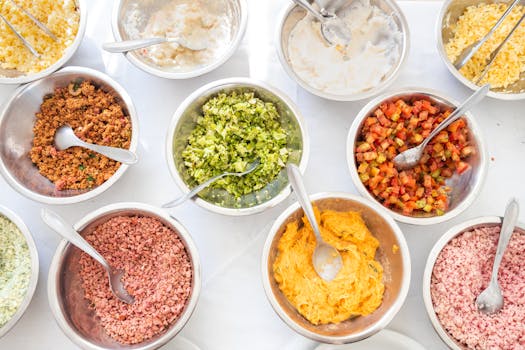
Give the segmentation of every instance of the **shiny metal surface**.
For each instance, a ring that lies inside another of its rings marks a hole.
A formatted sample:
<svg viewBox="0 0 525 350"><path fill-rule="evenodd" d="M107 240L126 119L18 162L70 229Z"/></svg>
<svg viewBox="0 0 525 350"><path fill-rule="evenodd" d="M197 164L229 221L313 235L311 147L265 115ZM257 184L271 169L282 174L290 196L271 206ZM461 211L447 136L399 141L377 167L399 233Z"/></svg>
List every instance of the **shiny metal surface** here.
<svg viewBox="0 0 525 350"><path fill-rule="evenodd" d="M444 46L450 39L453 35L452 28L464 11L466 7L479 4L482 0L446 0L443 4L436 23L436 29L437 49L444 63L453 76L466 86L473 90L477 90L478 86L466 78L455 68L453 63L448 58L445 52ZM492 89L488 94L489 97L505 100L518 100L525 99L525 73L522 73L519 81L504 89ZM501 0L483 0L484 3L509 3L509 1Z"/></svg>
<svg viewBox="0 0 525 350"><path fill-rule="evenodd" d="M349 95L340 95L327 93L310 86L295 73L291 66L288 54L288 40L291 32L297 23L306 15L305 11L296 5L292 5L285 8L279 18L275 42L279 59L286 73L303 88L313 94L328 99L340 101L353 101L368 98L378 94L389 86L398 76L408 54L409 48L409 31L408 24L401 10L395 1L389 0L371 0L371 4L375 5L387 13L391 14L400 31L403 33L403 40L399 59L382 83L374 88L360 93ZM346 7L345 3L339 6ZM353 0L346 0L349 3Z"/></svg>
<svg viewBox="0 0 525 350"><path fill-rule="evenodd" d="M399 227L391 217L378 205L358 196L344 193L318 193L310 197L312 201L320 210L329 209L339 211L359 211L369 229L378 240L380 244L376 256L384 268L383 281L385 285L385 290L382 305L370 315L350 319L340 323L315 326L300 315L281 292L278 285L273 276L273 266L276 256L278 243L288 223L300 220L303 215L303 211L297 202L285 210L275 221L271 228L264 246L261 263L263 284L268 300L277 314L288 326L301 335L323 343L341 344L355 342L366 338L385 328L394 317L404 303L409 288L411 272L410 254L404 236ZM395 254L392 248L396 244L400 250Z"/></svg>
<svg viewBox="0 0 525 350"><path fill-rule="evenodd" d="M450 349L457 350L469 350L469 348L452 337L442 326L434 311L430 289L431 278L434 265L442 249L454 238L465 232L482 227L501 226L502 221L502 217L496 216L486 216L472 219L457 225L451 228L445 233L441 237L434 245L427 259L424 271L422 287L423 298L426 310L432 324L437 333ZM519 222L515 229L525 235L525 224Z"/></svg>
<svg viewBox="0 0 525 350"><path fill-rule="evenodd" d="M474 155L470 156L467 163L471 166L472 171L467 171L460 176L452 176L446 183L453 189L449 195L449 208L445 214L440 216L433 216L420 214L419 216L407 216L393 209L385 208L396 221L417 225L430 225L446 221L456 216L471 205L480 191L486 175L488 164L485 146L481 131L476 120L469 111L465 115L469 129L469 137L472 141L477 151ZM347 141L347 161L352 181L359 192L365 197L379 203L363 184L358 175L354 152L359 132L365 119L383 102L400 98L422 98L427 99L439 105L451 107L458 107L458 102L435 90L419 88L410 88L399 91L388 93L375 98L362 108L354 120L349 131Z"/></svg>
<svg viewBox="0 0 525 350"><path fill-rule="evenodd" d="M87 20L87 7L86 0L75 0L80 16L80 20L77 34L73 42L65 51L63 56L56 62L46 69L36 73L27 74L16 70L0 68L0 84L21 84L37 80L46 77L60 68L72 57L80 45L83 39L85 33Z"/></svg>
<svg viewBox="0 0 525 350"><path fill-rule="evenodd" d="M232 35L228 49L223 52L214 62L204 66L198 66L191 70L174 70L171 68L161 67L149 62L135 52L129 52L125 54L126 58L137 67L151 74L161 77L171 79L186 79L202 75L215 69L227 61L237 49L240 44L247 26L248 13L246 0L221 0L217 4L226 7L229 15L232 20ZM127 27L128 21L134 21L138 23L139 30L143 29L146 25L151 14L158 10L161 6L165 4L166 0L117 0L114 4L112 16L112 27L113 35L116 41L120 41L134 39L139 39L139 33L132 33L128 32ZM131 11L137 11L142 15L138 18L135 16L131 15Z"/></svg>
<svg viewBox="0 0 525 350"><path fill-rule="evenodd" d="M98 319L89 307L89 302L84 298L84 294L81 284L78 261L80 257L80 250L64 240L59 245L51 262L47 285L49 305L60 328L76 345L83 349L95 350L118 349L125 349L146 350L159 348L180 332L189 319L196 305L201 287L201 280L200 261L197 249L190 235L181 223L169 216L166 212L159 208L145 204L128 202L108 205L88 214L73 227L84 236L93 230L100 224L116 216L127 216L138 215L156 218L177 233L190 257L193 269L192 291L184 310L177 320L164 332L142 343L131 345L119 344L106 335Z"/></svg>
<svg viewBox="0 0 525 350"><path fill-rule="evenodd" d="M182 152L186 146L188 138L196 124L196 119L201 112L202 105L212 97L222 92L227 93L234 91L241 92L254 92L257 97L275 104L280 116L281 125L288 133L288 146L290 153L288 161L299 165L301 172L305 171L310 151L308 134L303 118L294 103L280 91L262 82L248 78L230 78L213 82L198 89L185 99L176 111L168 129L165 152L170 173L178 186L185 194L197 185L187 172L186 168L182 159ZM249 215L259 212L276 205L286 198L291 192L284 168L275 180L262 189L243 196L239 200L224 190L210 188L200 192L201 197L194 197L196 204L210 211L226 215Z"/></svg>
<svg viewBox="0 0 525 350"><path fill-rule="evenodd" d="M40 174L28 155L32 145L34 117L38 111L45 95L53 92L56 87L67 86L70 82L78 79L92 81L103 89L117 96L125 114L129 116L132 126L132 133L130 145L130 151L136 153L139 129L135 108L130 97L121 85L105 74L89 68L69 66L40 80L21 86L4 105L0 113L0 139L4 142L0 143L0 171L10 186L23 195L33 200L49 204L65 204L76 203L90 199L103 192L119 179L130 165L122 164L112 177L99 186L86 190L69 190L57 191L53 183Z"/></svg>
<svg viewBox="0 0 525 350"><path fill-rule="evenodd" d="M11 330L22 316L30 303L36 288L38 282L39 268L39 262L38 251L37 249L31 233L28 228L19 216L9 209L0 205L0 216L4 216L17 226L25 238L28 246L31 259L31 275L26 294L16 312L8 322L0 328L0 339Z"/></svg>

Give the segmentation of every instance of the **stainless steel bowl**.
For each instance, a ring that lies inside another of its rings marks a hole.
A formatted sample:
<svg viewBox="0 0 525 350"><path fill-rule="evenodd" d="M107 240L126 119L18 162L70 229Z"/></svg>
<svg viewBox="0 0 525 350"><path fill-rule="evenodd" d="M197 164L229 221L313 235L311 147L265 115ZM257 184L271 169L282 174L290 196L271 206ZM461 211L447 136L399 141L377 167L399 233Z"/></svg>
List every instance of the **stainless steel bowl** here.
<svg viewBox="0 0 525 350"><path fill-rule="evenodd" d="M287 131L288 137L289 161L299 165L301 172L305 171L309 155L309 141L304 121L299 111L293 102L280 91L264 83L248 78L230 78L216 81L201 87L185 99L176 111L169 126L166 143L166 153L169 170L177 185L186 193L198 184L189 175L182 159L182 152L186 146L188 138L195 126L197 117L202 113L202 106L211 98L222 92L227 93L234 91L241 92L254 92L257 97L275 104L279 114L282 127ZM223 190L217 189L209 189L201 191L200 196L194 197L195 202L202 207L211 211L227 215L249 215L259 212L276 205L286 198L291 191L284 168L274 180L262 189L243 196L240 201L240 206L236 198Z"/></svg>
<svg viewBox="0 0 525 350"><path fill-rule="evenodd" d="M28 246L31 260L31 275L28 287L25 296L17 310L10 320L0 328L0 339L12 329L25 312L31 301L37 286L39 271L39 265L38 252L30 231L29 230L20 217L6 207L0 206L0 215L5 217L15 224L24 236Z"/></svg>
<svg viewBox="0 0 525 350"><path fill-rule="evenodd" d="M83 349L97 350L114 349L131 349L142 350L159 348L180 332L189 319L196 305L201 287L201 280L200 261L197 249L185 227L160 208L140 203L117 203L103 207L88 214L73 226L83 235L93 231L97 226L117 216L132 216L136 215L155 218L176 232L184 245L190 258L193 270L192 279L192 292L181 315L170 326L166 331L144 342L133 345L125 345L118 343L112 339L104 332L99 319L89 307L89 302L84 298L84 294L79 273L80 250L64 240L59 244L51 262L48 279L48 296L50 307L58 324L64 333L78 346Z"/></svg>
<svg viewBox="0 0 525 350"><path fill-rule="evenodd" d="M446 183L453 189L449 196L449 208L444 215L438 216L423 215L415 216L407 216L393 209L384 207L397 221L416 225L430 225L443 222L453 218L470 206L480 191L487 172L488 162L481 130L472 114L468 111L465 115L469 130L469 136L477 150L476 154L468 158L468 162L472 170L465 173L467 177L463 176L454 176ZM364 121L383 102L400 98L408 98L415 97L428 99L436 104L449 107L456 107L460 104L453 99L435 90L419 88L408 88L400 91L388 93L378 97L369 102L359 113L354 120L348 134L347 143L347 161L352 181L359 192L365 197L378 203L377 199L371 194L361 181L358 174L355 159L355 145Z"/></svg>
<svg viewBox="0 0 525 350"><path fill-rule="evenodd" d="M385 328L394 317L404 303L409 288L411 272L410 256L407 244L401 229L382 207L363 198L355 195L343 193L318 193L310 197L313 203L321 210L329 209L343 212L348 211L356 211L360 213L370 231L379 241L380 245L376 257L384 268L383 279L385 290L382 303L379 308L369 315L350 319L337 324L319 325L314 325L300 315L282 293L273 275L273 266L277 253L278 243L284 232L288 223L299 221L304 214L298 203L294 203L279 216L270 229L262 254L262 274L263 284L268 300L279 317L291 328L298 333L313 340L325 343L340 344L355 342L366 338ZM400 247L398 251L394 252L393 245Z"/></svg>
<svg viewBox="0 0 525 350"><path fill-rule="evenodd" d="M436 260L444 247L454 238L465 232L482 227L501 226L502 221L502 217L494 216L489 216L485 217L481 217L469 220L463 223L457 225L449 229L434 245L428 257L425 267L423 278L423 297L426 310L433 326L436 331L450 349L459 350L469 350L469 348L459 342L446 331L441 324L435 312L431 296L430 287L432 274ZM525 224L519 223L515 228L525 234Z"/></svg>
<svg viewBox="0 0 525 350"><path fill-rule="evenodd" d="M4 105L0 113L0 145L0 172L6 180L16 191L29 198L36 201L49 204L67 204L76 203L90 199L105 191L120 178L129 166L123 163L112 177L99 186L91 189L57 191L53 183L39 173L37 168L32 162L28 154L32 146L33 130L35 115L40 109L44 96L53 92L56 87L62 87L77 79L93 81L96 85L116 96L124 111L130 118L132 125L132 132L130 150L136 152L138 141L138 120L132 100L122 86L105 74L89 68L71 66L62 69L40 80L21 86Z"/></svg>
<svg viewBox="0 0 525 350"><path fill-rule="evenodd" d="M0 84L21 84L37 80L46 77L64 65L75 53L82 41L84 36L87 22L87 9L86 0L75 0L76 5L80 14L80 20L77 34L72 44L68 47L66 49L62 57L57 61L46 69L36 73L29 74L15 70L8 70L0 68Z"/></svg>
<svg viewBox="0 0 525 350"><path fill-rule="evenodd" d="M437 49L444 63L453 76L466 86L473 90L480 88L461 74L454 66L447 56L444 47L445 43L449 41L453 36L452 28L467 7L472 5L476 5L482 3L507 3L510 1L500 0L446 0L443 4L437 20L436 27ZM525 73L522 73L519 81L504 89L492 89L487 95L491 97L504 100L518 100L525 99Z"/></svg>
<svg viewBox="0 0 525 350"><path fill-rule="evenodd" d="M146 72L163 78L174 79L186 79L202 75L216 69L228 60L238 48L242 40L247 25L248 13L248 7L245 0L222 0L228 12L229 16L232 20L232 35L227 49L218 57L212 62L203 66L196 66L190 70L175 70L172 68L162 67L150 62L136 52L131 51L125 54L126 58L133 64L140 69ZM115 1L112 16L112 25L113 35L116 41L120 41L140 38L140 33L146 25L150 16L162 6L166 4L166 0L119 0Z"/></svg>
<svg viewBox="0 0 525 350"><path fill-rule="evenodd" d="M296 5L291 5L284 9L279 19L276 36L276 45L278 56L283 67L287 74L303 88L313 94L327 99L341 101L353 101L368 98L378 94L389 86L398 76L409 51L409 30L408 23L403 13L396 2L391 0L371 0L370 3L385 11L387 14L391 14L397 26L403 35L400 55L398 60L386 77L382 81L379 85L369 90L354 94L348 95L333 94L322 91L310 85L296 74L291 65L288 53L288 40L291 32L297 23L306 15L306 11Z"/></svg>

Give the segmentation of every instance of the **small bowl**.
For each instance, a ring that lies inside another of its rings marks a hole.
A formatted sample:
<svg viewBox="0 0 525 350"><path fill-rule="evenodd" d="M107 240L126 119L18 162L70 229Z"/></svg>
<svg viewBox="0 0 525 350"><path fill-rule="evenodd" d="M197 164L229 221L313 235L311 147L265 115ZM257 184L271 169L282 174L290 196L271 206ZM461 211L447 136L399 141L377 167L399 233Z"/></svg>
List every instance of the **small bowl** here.
<svg viewBox="0 0 525 350"><path fill-rule="evenodd" d="M498 0L446 0L443 4L436 23L436 29L437 49L442 59L448 69L456 79L474 91L480 88L471 81L463 76L454 66L452 62L448 58L444 48L445 44L453 35L451 28L458 20L468 6L477 5L481 3L507 3L506 1ZM525 74L522 72L520 80L510 86L506 89L491 89L487 96L503 100L520 100L525 99Z"/></svg>
<svg viewBox="0 0 525 350"><path fill-rule="evenodd" d="M40 79L46 77L60 68L75 54L83 39L85 33L87 21L87 5L85 0L75 0L76 5L80 15L78 31L72 44L66 48L62 57L49 67L39 72L27 74L16 70L12 70L0 69L0 84L22 84Z"/></svg>
<svg viewBox="0 0 525 350"><path fill-rule="evenodd" d="M202 110L202 106L211 98L220 93L241 92L254 92L257 97L275 104L279 113L282 127L287 131L290 156L288 161L299 165L301 172L305 170L309 154L309 141L304 121L298 109L292 101L280 91L264 83L248 78L230 78L213 82L200 88L186 98L176 111L169 126L166 143L166 153L169 170L174 180L184 193L188 193L197 184L188 173L182 159L182 152L186 146L188 138L196 124L196 119ZM281 202L289 195L291 191L285 169L283 169L276 178L264 188L241 197L240 206L233 196L224 191L218 190L201 191L202 197L196 196L192 199L200 206L210 211L226 215L250 215L274 206Z"/></svg>
<svg viewBox="0 0 525 350"><path fill-rule="evenodd" d="M228 48L223 51L221 55L207 65L197 66L190 70L176 70L159 66L147 60L136 52L131 51L123 55L134 65L140 69L146 72L159 77L171 79L185 79L199 76L209 72L217 68L227 61L239 47L246 29L248 16L248 7L245 0L224 0L228 5L230 15L232 19L232 36L230 40ZM112 14L112 25L113 35L116 41L120 41L140 38L140 32L142 32L150 16L167 2L165 1L155 0L146 2L142 0L119 0L115 2ZM130 24L130 21L136 21L136 24Z"/></svg>
<svg viewBox="0 0 525 350"><path fill-rule="evenodd" d="M426 310L434 328L441 338L448 346L450 349L459 350L469 350L469 348L459 342L444 329L435 312L431 296L431 291L430 287L432 274L436 260L444 247L454 238L465 232L482 227L501 226L502 221L502 217L494 216L489 216L472 219L457 225L451 228L444 234L440 238L433 247L428 257L425 267L423 278L423 298ZM519 222L515 228L525 233L525 224Z"/></svg>
<svg viewBox="0 0 525 350"><path fill-rule="evenodd" d="M268 300L280 318L291 328L298 333L313 340L325 343L340 344L355 342L366 338L385 328L394 317L403 304L408 292L410 282L411 270L410 255L406 241L399 227L391 217L386 213L382 207L361 197L344 193L318 193L310 197L313 203L321 210L329 209L339 211L356 211L360 213L371 232L379 241L380 245L375 257L380 261L384 268L383 281L386 285L382 303L379 308L369 315L355 318L336 324L321 325L315 326L299 314L282 293L273 275L273 264L276 257L278 243L284 232L288 223L300 220L303 215L303 211L297 202L293 204L282 213L274 223L269 232L262 254L262 272L263 284ZM393 253L393 247L395 243L399 248L398 253Z"/></svg>
<svg viewBox="0 0 525 350"><path fill-rule="evenodd" d="M487 172L488 163L481 131L475 119L471 113L467 111L465 118L468 124L470 138L473 142L477 150L476 154L470 157L468 162L472 169L467 182L463 177L455 177L454 182L449 182L452 192L449 197L449 209L442 216L408 216L399 211L384 207L396 221L416 225L430 225L443 222L452 219L471 205L480 191ZM347 161L351 177L355 187L365 197L382 205L368 190L360 180L355 159L355 145L364 121L383 102L400 98L410 98L415 97L427 99L439 105L450 107L457 107L460 103L435 90L420 88L408 88L385 94L374 99L364 106L354 120L348 134L347 143Z"/></svg>
<svg viewBox="0 0 525 350"><path fill-rule="evenodd" d="M408 23L403 13L395 1L389 0L371 0L371 4L376 6L392 16L396 24L403 36L400 55L398 60L387 75L378 86L368 90L350 95L336 94L325 92L310 85L295 73L291 65L288 53L288 40L291 32L299 21L305 17L306 11L300 7L293 4L285 8L279 19L276 36L276 46L279 59L286 73L298 84L303 88L313 94L327 99L339 101L354 101L368 98L376 95L388 87L397 78L409 52L409 30Z"/></svg>
<svg viewBox="0 0 525 350"><path fill-rule="evenodd" d="M25 312L31 301L37 286L39 271L39 261L37 249L31 233L20 217L10 210L0 205L0 216L4 216L17 226L25 238L26 242L28 246L31 260L31 275L28 287L24 298L15 313L7 323L0 328L0 338L7 334L15 325Z"/></svg>
<svg viewBox="0 0 525 350"><path fill-rule="evenodd" d="M47 204L67 204L76 203L90 199L105 191L121 177L130 165L122 164L112 176L100 186L84 190L71 190L57 191L54 184L39 173L37 168L32 162L28 154L32 146L33 130L35 115L40 109L44 96L53 92L56 87L62 87L77 79L93 81L99 87L117 96L125 114L129 116L132 124L132 133L129 151L136 152L138 142L138 120L132 100L122 86L105 74L89 68L71 66L62 69L45 78L20 87L14 93L4 106L0 113L0 139L5 141L0 144L0 172L12 188L30 199Z"/></svg>
<svg viewBox="0 0 525 350"><path fill-rule="evenodd" d="M184 226L161 209L149 205L138 203L117 203L103 207L88 214L74 225L75 230L85 235L92 231L99 225L117 216L132 216L136 215L158 219L165 225L176 232L184 245L191 261L192 267L192 291L186 303L184 310L177 320L173 322L167 330L144 342L132 345L119 344L108 336L100 324L100 320L89 307L89 302L84 298L84 294L79 273L79 260L82 252L64 239L60 242L51 262L48 278L48 298L50 306L56 321L64 333L78 346L83 349L101 350L106 349L128 349L143 350L159 348L180 332L189 319L196 305L201 287L201 280L200 261L196 246Z"/></svg>

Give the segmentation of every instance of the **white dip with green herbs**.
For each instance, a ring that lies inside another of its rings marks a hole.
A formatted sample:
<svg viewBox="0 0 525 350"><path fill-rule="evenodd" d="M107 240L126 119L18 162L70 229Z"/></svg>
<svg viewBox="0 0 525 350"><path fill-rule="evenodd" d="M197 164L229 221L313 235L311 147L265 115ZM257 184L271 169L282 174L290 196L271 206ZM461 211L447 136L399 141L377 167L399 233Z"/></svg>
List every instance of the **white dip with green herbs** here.
<svg viewBox="0 0 525 350"><path fill-rule="evenodd" d="M25 237L15 224L5 217L0 214L0 327L3 327L12 317L16 312L21 304L26 294L30 282L31 272L31 258L29 249Z"/></svg>

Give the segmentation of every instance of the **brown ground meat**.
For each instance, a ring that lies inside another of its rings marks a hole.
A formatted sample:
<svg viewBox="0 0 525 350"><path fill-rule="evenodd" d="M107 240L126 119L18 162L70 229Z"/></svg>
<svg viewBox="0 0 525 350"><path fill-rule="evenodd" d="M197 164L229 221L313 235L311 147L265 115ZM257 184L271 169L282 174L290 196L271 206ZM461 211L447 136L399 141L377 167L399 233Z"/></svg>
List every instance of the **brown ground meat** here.
<svg viewBox="0 0 525 350"><path fill-rule="evenodd" d="M97 227L93 232L85 237L108 261L113 267L126 271L122 280L126 289L135 299L134 304L126 304L119 300L111 293L106 272L100 264L83 252L80 260L80 273L85 294L107 334L119 342L125 344L133 344L142 342L167 329L181 314L191 293L192 277L192 267L188 254L176 233L154 218L146 217L127 217L121 216L113 218Z"/></svg>
<svg viewBox="0 0 525 350"><path fill-rule="evenodd" d="M111 177L119 167L120 163L99 154L80 147L73 147L59 152L54 146L54 136L57 129L61 126L66 124L71 126L78 137L87 142L102 145L129 149L131 138L131 121L125 114L113 95L95 87L90 81L79 83L71 82L68 87L56 88L53 94L47 95L40 107L40 112L36 114L36 119L33 129L33 146L30 152L31 161L36 164L40 173L54 183L57 190L74 189L86 189L100 185Z"/></svg>

